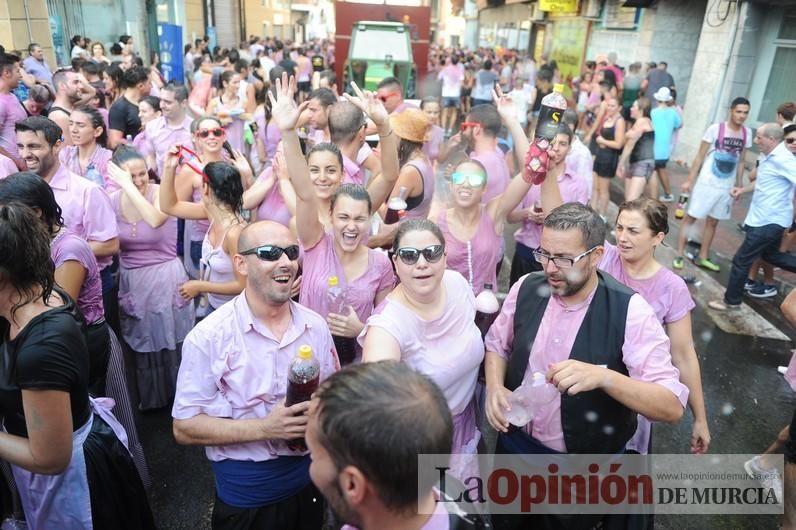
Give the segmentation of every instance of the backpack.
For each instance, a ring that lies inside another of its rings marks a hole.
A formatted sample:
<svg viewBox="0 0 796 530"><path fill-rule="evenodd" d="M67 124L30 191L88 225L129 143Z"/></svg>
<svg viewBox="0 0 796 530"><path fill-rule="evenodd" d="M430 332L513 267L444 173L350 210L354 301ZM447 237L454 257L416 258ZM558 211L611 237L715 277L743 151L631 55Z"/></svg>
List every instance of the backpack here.
<svg viewBox="0 0 796 530"><path fill-rule="evenodd" d="M738 150L733 149L729 150L724 150L725 128L725 122L722 121L719 125L719 135L716 141L713 155L712 172L717 178L724 179L732 178L736 173L736 168L740 158L741 153L745 147L747 139L746 127L742 126L742 148Z"/></svg>

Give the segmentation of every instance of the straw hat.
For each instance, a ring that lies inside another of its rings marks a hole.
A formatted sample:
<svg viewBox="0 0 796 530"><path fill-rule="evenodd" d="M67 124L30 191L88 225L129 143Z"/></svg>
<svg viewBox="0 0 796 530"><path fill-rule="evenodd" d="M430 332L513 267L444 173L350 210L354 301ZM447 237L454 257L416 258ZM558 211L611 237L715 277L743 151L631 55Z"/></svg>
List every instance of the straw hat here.
<svg viewBox="0 0 796 530"><path fill-rule="evenodd" d="M408 107L401 112L390 116L390 125L398 137L414 142L423 143L429 139L429 135L432 125L429 119L420 109L412 107Z"/></svg>

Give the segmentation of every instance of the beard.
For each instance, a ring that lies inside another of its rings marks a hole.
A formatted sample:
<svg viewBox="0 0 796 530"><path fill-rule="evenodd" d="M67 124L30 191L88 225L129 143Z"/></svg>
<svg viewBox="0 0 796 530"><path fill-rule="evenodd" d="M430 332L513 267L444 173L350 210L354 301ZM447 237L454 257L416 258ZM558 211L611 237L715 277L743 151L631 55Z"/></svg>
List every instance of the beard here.
<svg viewBox="0 0 796 530"><path fill-rule="evenodd" d="M353 508L350 507L344 498L342 491L336 480L332 484L323 489L319 488L328 505L332 515L333 521L338 524L333 527L339 527L344 524L348 524L359 528L362 524L361 519Z"/></svg>
<svg viewBox="0 0 796 530"><path fill-rule="evenodd" d="M548 280L553 280L562 281L563 284L555 287L550 285L552 293L565 298L576 294L581 291L588 282L590 278L590 270L580 270L570 269L566 271L559 270L551 274L545 274Z"/></svg>

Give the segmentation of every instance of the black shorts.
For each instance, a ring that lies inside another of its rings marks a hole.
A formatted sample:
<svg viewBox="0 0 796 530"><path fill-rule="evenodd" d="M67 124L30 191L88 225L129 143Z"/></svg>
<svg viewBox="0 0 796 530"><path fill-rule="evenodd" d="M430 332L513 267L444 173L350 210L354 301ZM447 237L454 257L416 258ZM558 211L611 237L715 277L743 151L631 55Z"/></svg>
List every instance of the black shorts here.
<svg viewBox="0 0 796 530"><path fill-rule="evenodd" d="M666 168L669 161L668 159L662 160L655 159L655 169L662 169Z"/></svg>
<svg viewBox="0 0 796 530"><path fill-rule="evenodd" d="M311 81L303 81L297 83L298 91L300 92L304 92L309 93L311 90Z"/></svg>

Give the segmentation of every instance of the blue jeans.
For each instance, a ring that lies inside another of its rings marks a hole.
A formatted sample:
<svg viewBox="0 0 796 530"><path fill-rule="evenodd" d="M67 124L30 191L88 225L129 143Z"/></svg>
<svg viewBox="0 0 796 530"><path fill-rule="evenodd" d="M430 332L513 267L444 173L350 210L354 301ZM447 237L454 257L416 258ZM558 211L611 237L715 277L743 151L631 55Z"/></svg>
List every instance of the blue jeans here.
<svg viewBox="0 0 796 530"><path fill-rule="evenodd" d="M778 251L785 228L776 224L769 224L759 227L743 226L746 233L745 239L733 258L727 289L724 298L724 302L729 305L737 305L741 303L744 292L744 284L751 266L758 257L762 257L766 262L791 272L796 272L796 256Z"/></svg>

